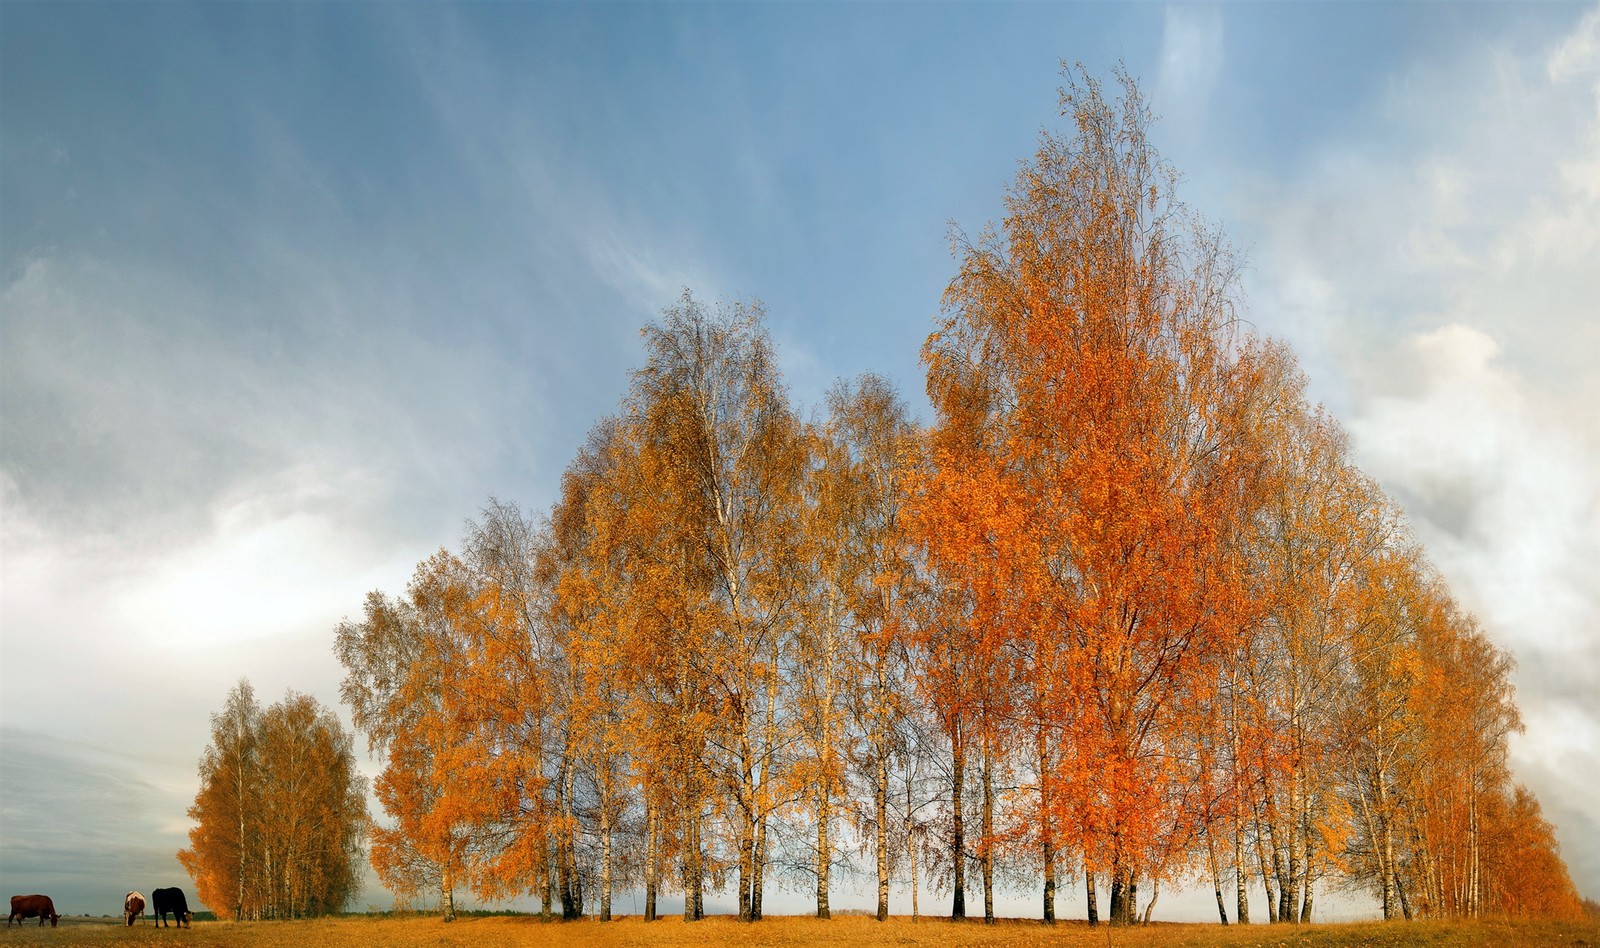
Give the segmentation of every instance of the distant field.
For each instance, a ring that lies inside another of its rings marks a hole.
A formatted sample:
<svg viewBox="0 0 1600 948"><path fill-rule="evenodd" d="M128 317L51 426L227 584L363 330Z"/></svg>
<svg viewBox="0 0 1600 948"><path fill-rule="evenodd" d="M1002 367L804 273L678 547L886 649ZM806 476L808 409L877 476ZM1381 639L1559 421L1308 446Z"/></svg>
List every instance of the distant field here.
<svg viewBox="0 0 1600 948"><path fill-rule="evenodd" d="M994 926L896 918L881 924L869 918L843 917L826 923L806 918L773 918L749 926L723 916L687 925L675 917L647 924L635 916L604 924L594 921L543 923L532 917L464 917L449 925L431 917L393 918L349 917L329 920L270 923L199 922L187 931L154 928L146 921L130 929L115 919L63 918L58 929L38 928L36 922L6 931L0 943L70 945L219 945L268 948L455 946L679 946L724 945L739 948L814 945L871 946L995 946L999 948L1122 946L1319 946L1557 946L1600 948L1600 925L1567 923L1352 923L1302 927L1159 924L1131 929L1089 928L1082 922L1062 923L1049 930L1033 921L1006 921Z"/></svg>

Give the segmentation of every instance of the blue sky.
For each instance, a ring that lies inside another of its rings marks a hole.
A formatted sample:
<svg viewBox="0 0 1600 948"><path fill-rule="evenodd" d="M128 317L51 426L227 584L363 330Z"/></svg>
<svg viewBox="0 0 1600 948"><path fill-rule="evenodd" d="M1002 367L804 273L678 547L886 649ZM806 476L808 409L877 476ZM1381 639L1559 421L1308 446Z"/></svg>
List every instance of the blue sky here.
<svg viewBox="0 0 1600 948"><path fill-rule="evenodd" d="M492 494L542 509L590 423L614 408L640 355L637 330L687 285L703 298L762 298L795 401L809 411L834 378L874 369L922 405L918 352L951 274L950 226L974 232L996 217L1014 170L1054 122L1063 60L1103 75L1123 61L1163 117L1155 141L1186 178L1179 193L1245 251L1250 320L1295 345L1320 397L1347 423L1362 463L1396 495L1460 596L1519 658L1518 687L1529 731L1516 742L1515 765L1556 821L1580 890L1600 895L1600 812L1586 790L1600 780L1600 592L1600 371L1600 41L1594 4L687 4L7 4L0 5L0 888L55 892L64 911L109 912L126 889L174 883L208 715L242 674L268 699L291 687L337 702L331 628L374 586L393 591ZM102 813L109 787L122 787L142 825L132 834Z"/></svg>

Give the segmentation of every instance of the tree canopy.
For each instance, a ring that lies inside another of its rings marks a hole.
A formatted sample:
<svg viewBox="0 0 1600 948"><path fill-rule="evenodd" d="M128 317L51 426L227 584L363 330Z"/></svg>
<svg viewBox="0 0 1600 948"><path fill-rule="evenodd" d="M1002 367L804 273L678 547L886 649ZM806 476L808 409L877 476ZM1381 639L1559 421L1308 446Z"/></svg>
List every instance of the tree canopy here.
<svg viewBox="0 0 1600 948"><path fill-rule="evenodd" d="M280 701L262 710L248 681L243 679L229 693L223 710L212 716L212 739L200 761L200 788L187 815L197 823L189 834L191 845L177 856L194 881L200 901L234 920L305 918L339 912L359 892L367 818L366 781L356 767L352 738L333 713L308 696L291 691Z"/></svg>
<svg viewBox="0 0 1600 948"><path fill-rule="evenodd" d="M1582 909L1537 801L1511 778L1506 741L1520 726L1510 687L1511 660L1455 602L1384 490L1353 463L1339 422L1309 400L1292 352L1245 322L1235 259L1224 238L1178 200L1178 177L1150 144L1150 113L1133 80L1118 72L1110 86L1077 70L1060 96L1064 122L1020 168L999 226L954 242L958 267L922 356L933 420L920 426L889 383L873 375L835 385L815 421L791 405L759 303L707 305L688 292L643 332L645 356L615 414L599 421L563 476L559 500L541 516L492 500L455 551L430 556L399 599L377 592L336 632L346 703L386 767L376 789L389 822L374 829L373 866L400 894L437 889L447 917L459 884L488 899L528 893L569 918L593 905L607 919L617 886L642 886L650 919L662 891L682 892L686 920L703 915L705 891L735 887L740 918L757 919L772 881L812 891L825 918L836 872L875 876L878 918L887 917L891 882L933 877L962 917L970 879L980 884L989 921L997 885L1039 885L1045 921L1054 921L1059 880L1078 879L1092 923L1104 891L1111 923L1147 921L1163 884L1202 878L1214 884L1220 920L1246 921L1253 887L1273 922L1311 921L1317 892L1352 884L1380 898L1385 916L1577 915ZM235 757L251 757L223 713L197 818L223 834Z"/></svg>

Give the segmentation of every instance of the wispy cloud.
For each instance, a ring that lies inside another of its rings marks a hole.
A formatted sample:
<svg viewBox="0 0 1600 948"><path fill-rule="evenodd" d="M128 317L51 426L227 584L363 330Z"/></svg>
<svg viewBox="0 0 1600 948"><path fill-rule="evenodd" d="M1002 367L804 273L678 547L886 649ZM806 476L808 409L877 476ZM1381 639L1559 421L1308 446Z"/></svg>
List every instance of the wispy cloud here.
<svg viewBox="0 0 1600 948"><path fill-rule="evenodd" d="M691 269L695 264L679 255L664 252L659 248L640 241L638 229L616 227L593 233L586 249L589 262L596 275L626 300L631 311L650 319L665 306L672 304L685 289L691 289L701 299L715 299L720 295L717 281Z"/></svg>
<svg viewBox="0 0 1600 948"><path fill-rule="evenodd" d="M1223 14L1219 7L1207 4L1168 4L1164 12L1158 72L1155 83L1155 101L1161 114L1163 126L1184 135L1192 135L1206 127L1213 93L1224 64L1225 54Z"/></svg>

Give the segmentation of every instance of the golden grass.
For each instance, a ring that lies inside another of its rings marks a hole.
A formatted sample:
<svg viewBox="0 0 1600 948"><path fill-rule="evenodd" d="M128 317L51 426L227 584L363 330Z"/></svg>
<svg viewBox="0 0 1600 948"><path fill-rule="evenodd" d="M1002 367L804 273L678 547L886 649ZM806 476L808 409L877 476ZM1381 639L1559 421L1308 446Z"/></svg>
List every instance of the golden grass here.
<svg viewBox="0 0 1600 948"><path fill-rule="evenodd" d="M56 930L29 925L7 930L0 944L240 946L244 948L384 948L531 946L728 946L738 948L825 945L852 946L994 946L1000 948L1127 946L1224 948L1231 946L1342 948L1346 946L1563 946L1600 948L1600 925L1585 923L1525 922L1327 924L1302 927L1157 924L1130 929L1090 928L1082 922L1064 922L1048 930L1035 921L1007 920L994 926L896 917L885 923L854 915L825 922L803 917L771 918L750 926L722 916L687 925L677 916L648 924L636 915L605 924L592 920L544 923L533 917L470 917L446 924L433 917L383 918L354 917L294 922L243 923L201 922L186 931L155 928L146 922L129 929L117 920L64 918Z"/></svg>

